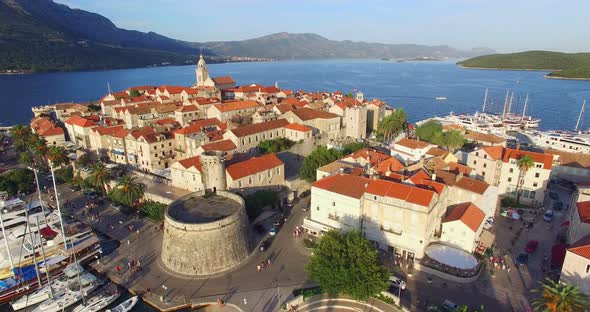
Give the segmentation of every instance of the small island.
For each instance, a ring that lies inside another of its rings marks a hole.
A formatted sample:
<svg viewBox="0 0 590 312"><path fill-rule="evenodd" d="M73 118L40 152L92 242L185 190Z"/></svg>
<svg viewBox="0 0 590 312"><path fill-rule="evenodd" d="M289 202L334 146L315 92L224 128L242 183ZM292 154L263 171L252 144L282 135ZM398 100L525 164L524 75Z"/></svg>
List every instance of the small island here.
<svg viewBox="0 0 590 312"><path fill-rule="evenodd" d="M481 56L468 59L457 63L457 65L465 68L484 69L521 70L537 70L550 72L544 77L555 79L590 80L590 53L566 53L546 51L529 51L525 52L506 54L494 54Z"/></svg>

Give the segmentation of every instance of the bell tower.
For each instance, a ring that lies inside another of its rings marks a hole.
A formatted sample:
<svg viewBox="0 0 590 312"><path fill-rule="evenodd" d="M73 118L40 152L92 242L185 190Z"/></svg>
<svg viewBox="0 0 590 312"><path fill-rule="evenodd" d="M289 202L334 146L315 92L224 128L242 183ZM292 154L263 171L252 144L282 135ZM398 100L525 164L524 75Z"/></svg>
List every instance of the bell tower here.
<svg viewBox="0 0 590 312"><path fill-rule="evenodd" d="M209 78L208 70L204 59L202 54L201 52L200 57L200 58L197 65L196 72L196 85L199 86L204 86L205 81Z"/></svg>

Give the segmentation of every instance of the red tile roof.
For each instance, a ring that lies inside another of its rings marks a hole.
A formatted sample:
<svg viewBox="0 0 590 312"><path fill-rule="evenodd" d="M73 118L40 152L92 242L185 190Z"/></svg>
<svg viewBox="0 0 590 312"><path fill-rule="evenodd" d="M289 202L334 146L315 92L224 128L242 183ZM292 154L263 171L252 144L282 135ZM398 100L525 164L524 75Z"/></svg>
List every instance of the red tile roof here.
<svg viewBox="0 0 590 312"><path fill-rule="evenodd" d="M235 111L260 107L260 105L258 102L251 100L247 100L243 101L238 101L226 102L219 104L214 104L213 106L217 108L220 112L224 112Z"/></svg>
<svg viewBox="0 0 590 312"><path fill-rule="evenodd" d="M176 120L172 118L165 118L157 120L154 122L159 125L165 125L176 124Z"/></svg>
<svg viewBox="0 0 590 312"><path fill-rule="evenodd" d="M399 199L413 204L428 207L436 193L432 191L409 185L381 179L376 180L372 180L366 189L366 193L381 196L389 197Z"/></svg>
<svg viewBox="0 0 590 312"><path fill-rule="evenodd" d="M90 127L95 126L95 123L94 122L82 117L75 115L65 121L66 124L75 125L82 127Z"/></svg>
<svg viewBox="0 0 590 312"><path fill-rule="evenodd" d="M296 107L302 107L308 104L306 103L308 102L300 102L298 99L294 98L286 98L281 101L280 100L280 104L289 104Z"/></svg>
<svg viewBox="0 0 590 312"><path fill-rule="evenodd" d="M271 93L277 93L281 91L280 89L274 86L270 86L262 88L262 92Z"/></svg>
<svg viewBox="0 0 590 312"><path fill-rule="evenodd" d="M221 141L216 141L211 143L205 144L201 146L204 151L218 151L227 152L232 151L237 149L237 146L230 140L219 140Z"/></svg>
<svg viewBox="0 0 590 312"><path fill-rule="evenodd" d="M298 117L303 121L311 120L316 119L326 119L339 118L340 116L335 114L323 111L314 110L309 108L304 107L293 111L291 112L294 114Z"/></svg>
<svg viewBox="0 0 590 312"><path fill-rule="evenodd" d="M590 235L589 235L580 239L567 249L568 251L583 257L587 259L590 259Z"/></svg>
<svg viewBox="0 0 590 312"><path fill-rule="evenodd" d="M489 146L481 149L483 151L494 160L501 160L504 152L504 147L500 146Z"/></svg>
<svg viewBox="0 0 590 312"><path fill-rule="evenodd" d="M444 191L445 185L442 183L435 181L433 181L430 175L421 169L419 172L415 174L411 177L409 179L413 184L419 187L431 190L435 192L440 195Z"/></svg>
<svg viewBox="0 0 590 312"><path fill-rule="evenodd" d="M92 131L96 132L100 135L112 135L122 129L123 129L123 126L107 127L100 126L93 128Z"/></svg>
<svg viewBox="0 0 590 312"><path fill-rule="evenodd" d="M199 172L202 172L202 164L199 156L194 156L196 157L192 157L177 161L186 169L188 169L192 167L196 168Z"/></svg>
<svg viewBox="0 0 590 312"><path fill-rule="evenodd" d="M473 170L472 168L462 164L460 164L456 162L449 162L448 165L449 169L447 170L456 174L461 173L462 173L465 175L469 175Z"/></svg>
<svg viewBox="0 0 590 312"><path fill-rule="evenodd" d="M476 193L480 194L484 194L487 189L488 189L489 185L488 183L482 181L467 177L464 176L455 183L454 186Z"/></svg>
<svg viewBox="0 0 590 312"><path fill-rule="evenodd" d="M263 156L251 158L245 161L239 162L231 165L226 168L226 172L235 180L255 174L278 167L283 165L283 163L275 154L271 153Z"/></svg>
<svg viewBox="0 0 590 312"><path fill-rule="evenodd" d="M198 97L194 99L193 103L196 102L197 102L198 105L207 105L212 104L219 103L219 100L216 98L206 98Z"/></svg>
<svg viewBox="0 0 590 312"><path fill-rule="evenodd" d="M275 108L282 114L286 113L287 111L291 111L295 109L297 109L297 107L291 104L287 103L280 103L282 104L275 105Z"/></svg>
<svg viewBox="0 0 590 312"><path fill-rule="evenodd" d="M136 140L142 136L144 136L150 134L155 134L156 132L154 129L148 126L146 126L144 127L130 132L130 133Z"/></svg>
<svg viewBox="0 0 590 312"><path fill-rule="evenodd" d="M136 87L131 87L126 90L130 91L134 90L143 91L152 90L156 87L152 86L134 86Z"/></svg>
<svg viewBox="0 0 590 312"><path fill-rule="evenodd" d="M500 144L506 141L505 139L495 135L478 132L472 131L465 135L465 139L474 141L491 143L492 144Z"/></svg>
<svg viewBox="0 0 590 312"><path fill-rule="evenodd" d="M390 157L382 161L377 164L376 169L380 174L384 175L389 171L391 172L402 171L405 167L399 160L394 157Z"/></svg>
<svg viewBox="0 0 590 312"><path fill-rule="evenodd" d="M126 129L122 129L112 134L113 137L122 138L126 137L127 135L131 133L131 131Z"/></svg>
<svg viewBox="0 0 590 312"><path fill-rule="evenodd" d="M307 132L312 131L312 128L309 127L301 124L295 123L293 123L286 126L285 125L285 129L286 129L303 132Z"/></svg>
<svg viewBox="0 0 590 312"><path fill-rule="evenodd" d="M395 143L396 145L400 145L411 149L423 149L431 145L431 144L427 142L410 139L404 138Z"/></svg>
<svg viewBox="0 0 590 312"><path fill-rule="evenodd" d="M50 128L39 134L40 136L44 137L58 135L63 135L64 133L63 129L60 127L53 127L55 128Z"/></svg>
<svg viewBox="0 0 590 312"><path fill-rule="evenodd" d="M284 119L278 119L276 120L243 126L230 130L232 133L238 137L242 137L266 131L285 127L290 123Z"/></svg>
<svg viewBox="0 0 590 312"><path fill-rule="evenodd" d="M219 124L221 122L216 118L211 118L207 119L202 119L196 120L191 122L191 124L185 127L178 129L174 130L175 135L176 134L183 134L183 135L200 132L205 128Z"/></svg>
<svg viewBox="0 0 590 312"><path fill-rule="evenodd" d="M466 202L468 203L463 203L454 205L448 207L447 213L442 222L450 222L459 220L469 227L473 232L477 232L485 218L485 213L479 208L471 202Z"/></svg>
<svg viewBox="0 0 590 312"><path fill-rule="evenodd" d="M224 76L220 77L216 77L212 78L215 84L231 84L235 83L235 82L231 76Z"/></svg>
<svg viewBox="0 0 590 312"><path fill-rule="evenodd" d="M331 192L340 194L345 196L354 198L359 199L363 196L367 184L369 183L370 179L361 176L345 174L336 174L327 177L323 179L317 181L312 184L312 188L313 187L325 190Z"/></svg>
<svg viewBox="0 0 590 312"><path fill-rule="evenodd" d="M582 223L590 223L590 201L585 201L583 202L577 202L576 205L578 214Z"/></svg>
<svg viewBox="0 0 590 312"><path fill-rule="evenodd" d="M367 160L372 166L373 166L387 159L391 158L391 156L379 152L371 148L364 148L362 149L357 151L347 156L346 158L350 157L356 160L360 158Z"/></svg>
<svg viewBox="0 0 590 312"><path fill-rule="evenodd" d="M449 152L440 148L436 147L433 147L426 152L427 155L438 156L442 157L448 154Z"/></svg>
<svg viewBox="0 0 590 312"><path fill-rule="evenodd" d="M552 168L553 158L553 154L546 154L527 151L521 150L509 149L505 149L503 160L505 162L509 162L510 159L515 159L517 160L526 155L530 156L534 162L543 164L543 168L549 170Z"/></svg>
<svg viewBox="0 0 590 312"><path fill-rule="evenodd" d="M185 105L175 110L178 112L193 112L198 110L197 106L193 105Z"/></svg>

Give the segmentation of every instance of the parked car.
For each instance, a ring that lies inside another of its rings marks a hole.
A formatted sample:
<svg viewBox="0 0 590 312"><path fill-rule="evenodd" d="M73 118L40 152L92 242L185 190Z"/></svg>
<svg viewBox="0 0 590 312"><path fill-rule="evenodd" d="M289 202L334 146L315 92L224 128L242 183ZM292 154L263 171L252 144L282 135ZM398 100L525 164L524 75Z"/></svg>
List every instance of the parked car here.
<svg viewBox="0 0 590 312"><path fill-rule="evenodd" d="M460 306L451 301L447 299L445 299L442 305L444 309L445 309L448 311L456 311L459 307Z"/></svg>
<svg viewBox="0 0 590 312"><path fill-rule="evenodd" d="M546 222L551 222L553 218L554 213L553 210L547 210L543 216L543 220Z"/></svg>
<svg viewBox="0 0 590 312"><path fill-rule="evenodd" d="M529 240L531 241L527 242L525 249L526 252L530 254L530 253L534 253L537 250L539 242L535 240Z"/></svg>
<svg viewBox="0 0 590 312"><path fill-rule="evenodd" d="M302 198L308 197L311 193L311 190L307 190L303 192L302 192L299 197Z"/></svg>
<svg viewBox="0 0 590 312"><path fill-rule="evenodd" d="M554 210L559 211L563 209L563 202L559 201L555 201L557 202L554 202L553 207Z"/></svg>
<svg viewBox="0 0 590 312"><path fill-rule="evenodd" d="M399 288L402 290L404 290L405 289L407 285L406 282L401 279L397 277L392 275L389 279L391 285Z"/></svg>
<svg viewBox="0 0 590 312"><path fill-rule="evenodd" d="M558 194L554 192L550 192L549 195L550 198L554 200L555 200L559 199L559 195Z"/></svg>
<svg viewBox="0 0 590 312"><path fill-rule="evenodd" d="M489 229L493 226L494 220L494 218L492 217L488 217L485 222L483 227L485 228L483 229Z"/></svg>
<svg viewBox="0 0 590 312"><path fill-rule="evenodd" d="M529 255L525 253L520 253L516 258L516 264L519 265L523 265L527 263Z"/></svg>
<svg viewBox="0 0 590 312"><path fill-rule="evenodd" d="M278 227L274 226L272 226L269 232L269 233L271 236L275 236L278 232L279 228L278 230Z"/></svg>

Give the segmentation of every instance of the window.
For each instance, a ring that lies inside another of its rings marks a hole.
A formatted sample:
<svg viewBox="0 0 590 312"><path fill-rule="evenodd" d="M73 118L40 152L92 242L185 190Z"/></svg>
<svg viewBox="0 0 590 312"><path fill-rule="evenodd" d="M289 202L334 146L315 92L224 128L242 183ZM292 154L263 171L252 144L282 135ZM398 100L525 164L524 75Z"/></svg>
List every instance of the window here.
<svg viewBox="0 0 590 312"><path fill-rule="evenodd" d="M477 153L474 155L479 156L479 152L475 152Z"/></svg>
<svg viewBox="0 0 590 312"><path fill-rule="evenodd" d="M335 206L335 202L333 202L333 206Z"/></svg>
<svg viewBox="0 0 590 312"><path fill-rule="evenodd" d="M487 154L484 154L484 159L487 159Z"/></svg>
<svg viewBox="0 0 590 312"><path fill-rule="evenodd" d="M514 171L513 167L512 169L511 167L509 170L509 173L513 173Z"/></svg>
<svg viewBox="0 0 590 312"><path fill-rule="evenodd" d="M531 196L529 198L533 199L534 197L535 199L536 192L535 191L531 191L529 195Z"/></svg>
<svg viewBox="0 0 590 312"><path fill-rule="evenodd" d="M252 183L252 177L249 177L248 179L249 181L250 186Z"/></svg>
<svg viewBox="0 0 590 312"><path fill-rule="evenodd" d="M319 211L320 210L319 206L316 206L316 210Z"/></svg>
<svg viewBox="0 0 590 312"><path fill-rule="evenodd" d="M486 172L484 171L482 171L482 176L486 177L485 176Z"/></svg>
<svg viewBox="0 0 590 312"><path fill-rule="evenodd" d="M535 177L538 178L540 177L540 173L535 173Z"/></svg>
<svg viewBox="0 0 590 312"><path fill-rule="evenodd" d="M242 181L240 181L242 180L238 181L238 184L239 188L242 188Z"/></svg>
<svg viewBox="0 0 590 312"><path fill-rule="evenodd" d="M590 265L587 265L586 269L586 273L590 273Z"/></svg>
<svg viewBox="0 0 590 312"><path fill-rule="evenodd" d="M533 184L533 187L537 187L538 185L537 181L536 183L535 181Z"/></svg>
<svg viewBox="0 0 590 312"><path fill-rule="evenodd" d="M538 168L542 168L542 165L540 164L536 164L535 167Z"/></svg>
<svg viewBox="0 0 590 312"><path fill-rule="evenodd" d="M377 196L373 196L375 197L372 199L377 200Z"/></svg>
<svg viewBox="0 0 590 312"><path fill-rule="evenodd" d="M487 168L487 164L485 162L483 165L484 168Z"/></svg>
<svg viewBox="0 0 590 312"><path fill-rule="evenodd" d="M510 177L506 180L509 182L513 181L512 180L512 178Z"/></svg>
<svg viewBox="0 0 590 312"><path fill-rule="evenodd" d="M476 165L477 163L476 159L475 161L474 159L473 164Z"/></svg>

